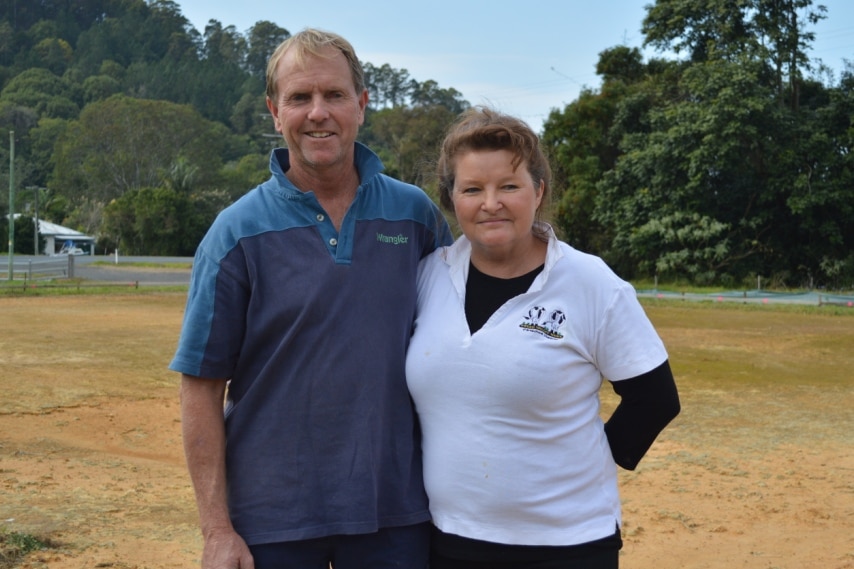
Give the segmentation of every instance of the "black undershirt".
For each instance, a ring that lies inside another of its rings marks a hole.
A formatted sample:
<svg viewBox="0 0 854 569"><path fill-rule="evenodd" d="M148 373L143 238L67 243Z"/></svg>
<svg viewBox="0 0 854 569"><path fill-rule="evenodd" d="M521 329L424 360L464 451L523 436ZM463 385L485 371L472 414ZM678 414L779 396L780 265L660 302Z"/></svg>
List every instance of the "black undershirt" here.
<svg viewBox="0 0 854 569"><path fill-rule="evenodd" d="M466 282L465 311L468 324L472 334L481 328L496 310L511 298L527 292L536 277L543 270L544 264L521 276L506 279L490 276L480 272L470 261L468 277Z"/></svg>

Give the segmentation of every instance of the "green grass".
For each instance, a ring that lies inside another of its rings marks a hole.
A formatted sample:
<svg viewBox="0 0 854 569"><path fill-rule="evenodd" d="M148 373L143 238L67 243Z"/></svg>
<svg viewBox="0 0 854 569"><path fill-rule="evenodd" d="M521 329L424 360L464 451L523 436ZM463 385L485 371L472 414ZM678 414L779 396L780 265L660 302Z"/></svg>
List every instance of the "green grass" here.
<svg viewBox="0 0 854 569"><path fill-rule="evenodd" d="M699 286L690 284L686 282L672 282L668 283L645 279L631 281L636 290L656 290L666 292L708 294L722 291L724 288L717 286Z"/></svg>
<svg viewBox="0 0 854 569"><path fill-rule="evenodd" d="M94 261L89 265L96 266L127 268L149 268L172 269L188 270L192 268L192 262L175 262L171 263L165 262L126 262L122 261L117 263L106 261Z"/></svg>
<svg viewBox="0 0 854 569"><path fill-rule="evenodd" d="M713 299L703 300L690 300L641 297L640 301L642 305L650 307L682 307L695 310L738 310L746 312L780 312L796 314L821 315L854 316L854 308L829 304L821 305L774 303L765 304L757 303L743 303L736 301L718 302Z"/></svg>
<svg viewBox="0 0 854 569"><path fill-rule="evenodd" d="M716 285L698 286L686 281L679 280L667 282L650 279L640 279L631 281L636 290L657 290L663 292L699 294L709 294L732 291L751 291L756 290L756 282L752 281L741 286L730 286ZM770 281L761 281L762 292L770 292L791 294L813 292L807 289L789 288L776 288L769 285ZM824 292L832 294L841 294L845 295L854 294L854 290L829 290Z"/></svg>
<svg viewBox="0 0 854 569"><path fill-rule="evenodd" d="M33 297L83 295L89 296L127 294L141 295L154 293L171 292L187 292L188 285L140 285L136 283L103 283L96 281L87 281L80 279L59 279L50 281L30 282L14 281L10 282L6 281L0 283L0 297Z"/></svg>
<svg viewBox="0 0 854 569"><path fill-rule="evenodd" d="M15 567L18 563L22 559L31 552L44 550L52 547L51 542L30 534L25 533L0 531L0 569L5 569Z"/></svg>

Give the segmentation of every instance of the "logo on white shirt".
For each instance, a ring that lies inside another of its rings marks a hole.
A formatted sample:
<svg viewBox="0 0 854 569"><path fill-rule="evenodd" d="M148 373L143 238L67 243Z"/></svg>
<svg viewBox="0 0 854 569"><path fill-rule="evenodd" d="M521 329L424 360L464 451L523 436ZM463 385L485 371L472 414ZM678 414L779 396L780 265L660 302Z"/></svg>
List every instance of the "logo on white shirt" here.
<svg viewBox="0 0 854 569"><path fill-rule="evenodd" d="M566 321L566 315L561 309L551 309L541 306L533 306L528 312L520 326L523 330L538 333L548 338L558 340L564 337L560 331Z"/></svg>

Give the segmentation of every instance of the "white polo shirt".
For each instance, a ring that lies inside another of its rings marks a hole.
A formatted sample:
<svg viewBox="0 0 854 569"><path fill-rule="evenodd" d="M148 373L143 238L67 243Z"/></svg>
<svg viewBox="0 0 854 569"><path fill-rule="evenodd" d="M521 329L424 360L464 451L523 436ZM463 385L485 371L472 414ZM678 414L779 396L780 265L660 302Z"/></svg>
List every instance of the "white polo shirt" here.
<svg viewBox="0 0 854 569"><path fill-rule="evenodd" d="M470 334L463 307L471 246L465 237L423 259L419 272L416 328L407 353L407 381L422 425L425 484L435 525L444 532L497 543L528 545L574 545L610 536L621 522L616 468L599 414L598 394L603 377L615 382L652 371L667 359L665 348L636 298L633 287L615 275L601 259L580 252L557 240L549 227L550 239L544 268L526 293L507 301L475 334Z"/></svg>

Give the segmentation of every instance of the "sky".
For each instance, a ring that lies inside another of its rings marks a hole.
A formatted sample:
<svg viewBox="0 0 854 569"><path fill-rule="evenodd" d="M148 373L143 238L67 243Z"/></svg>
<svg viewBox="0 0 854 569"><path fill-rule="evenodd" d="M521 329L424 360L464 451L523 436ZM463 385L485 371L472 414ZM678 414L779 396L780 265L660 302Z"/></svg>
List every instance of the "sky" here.
<svg viewBox="0 0 854 569"><path fill-rule="evenodd" d="M650 0L439 0L412 2L401 0L324 0L320 1L264 0L176 0L182 13L201 34L211 18L244 34L258 21L269 20L293 33L309 26L339 33L352 43L361 61L408 70L410 77L420 82L435 80L441 88L456 88L472 105L485 104L521 118L539 132L551 109L561 109L576 99L583 87L596 88L601 84L594 70L600 51L619 45L641 47L643 38L639 30ZM854 0L815 0L828 8L827 18L814 28L817 35L811 55L838 72L844 67L844 59L854 62ZM643 50L646 58L657 55L651 50Z"/></svg>

